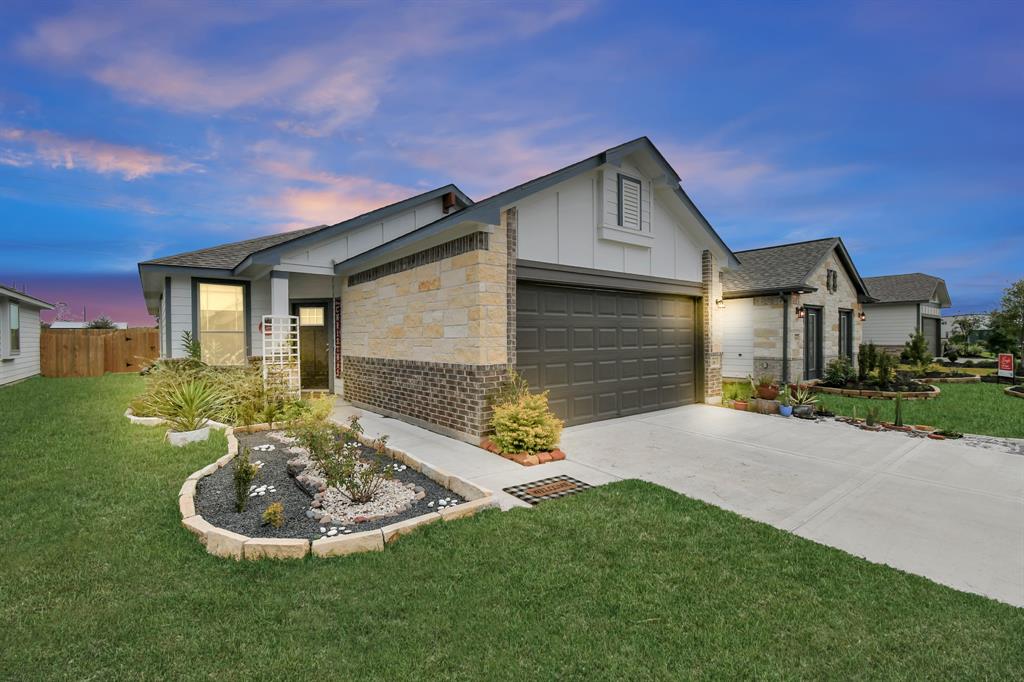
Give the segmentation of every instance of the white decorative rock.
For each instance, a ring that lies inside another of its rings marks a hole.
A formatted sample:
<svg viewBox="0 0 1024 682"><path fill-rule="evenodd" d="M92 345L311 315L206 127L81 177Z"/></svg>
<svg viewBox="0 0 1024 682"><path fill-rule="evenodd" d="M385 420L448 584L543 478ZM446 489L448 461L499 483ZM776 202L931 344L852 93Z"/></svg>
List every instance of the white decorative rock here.
<svg viewBox="0 0 1024 682"><path fill-rule="evenodd" d="M207 440L210 434L210 427L204 427L193 431L179 432L168 430L166 436L166 440L173 446L178 447L182 447L194 442L199 442Z"/></svg>
<svg viewBox="0 0 1024 682"><path fill-rule="evenodd" d="M439 510L438 514L446 521L450 521L472 515L479 511L496 506L496 499L490 496L466 502L457 506L451 506L447 508Z"/></svg>

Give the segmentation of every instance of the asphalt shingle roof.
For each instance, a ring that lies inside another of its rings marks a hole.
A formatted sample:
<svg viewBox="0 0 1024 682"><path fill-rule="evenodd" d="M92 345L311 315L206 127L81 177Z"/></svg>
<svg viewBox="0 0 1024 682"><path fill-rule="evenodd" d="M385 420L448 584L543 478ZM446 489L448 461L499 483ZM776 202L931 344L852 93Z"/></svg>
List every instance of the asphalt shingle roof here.
<svg viewBox="0 0 1024 682"><path fill-rule="evenodd" d="M727 295L758 291L793 290L808 286L807 281L829 252L837 246L840 239L834 237L824 239L735 252L740 263L739 267L723 272L723 293Z"/></svg>
<svg viewBox="0 0 1024 682"><path fill-rule="evenodd" d="M253 253L275 246L324 229L329 226L322 225L313 227L225 244L150 260L142 264L150 264L219 269L232 269Z"/></svg>
<svg viewBox="0 0 1024 682"><path fill-rule="evenodd" d="M940 278L922 273L910 273L906 274L890 275L863 278L871 296L877 299L881 303L930 301L936 294L936 290L940 285L944 285L944 281Z"/></svg>

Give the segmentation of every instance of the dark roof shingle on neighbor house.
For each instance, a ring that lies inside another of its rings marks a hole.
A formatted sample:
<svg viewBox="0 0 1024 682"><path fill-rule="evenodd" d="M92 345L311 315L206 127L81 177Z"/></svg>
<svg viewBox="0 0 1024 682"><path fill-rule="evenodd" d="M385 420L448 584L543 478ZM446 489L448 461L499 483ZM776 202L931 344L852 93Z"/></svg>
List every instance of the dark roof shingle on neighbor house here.
<svg viewBox="0 0 1024 682"><path fill-rule="evenodd" d="M908 273L903 274L869 277L864 280L872 297L880 303L927 302L937 296L943 307L950 305L950 301L944 280L940 278L922 273Z"/></svg>
<svg viewBox="0 0 1024 682"><path fill-rule="evenodd" d="M828 255L842 241L836 237L735 252L741 266L722 272L723 295L735 297L743 294L794 291L812 288L807 281Z"/></svg>

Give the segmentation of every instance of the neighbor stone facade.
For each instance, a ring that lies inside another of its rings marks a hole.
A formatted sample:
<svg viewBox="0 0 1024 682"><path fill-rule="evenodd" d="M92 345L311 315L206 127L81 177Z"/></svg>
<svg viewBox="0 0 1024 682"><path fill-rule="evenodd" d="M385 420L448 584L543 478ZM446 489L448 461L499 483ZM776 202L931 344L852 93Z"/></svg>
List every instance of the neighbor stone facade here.
<svg viewBox="0 0 1024 682"><path fill-rule="evenodd" d="M862 307L853 283L834 252L809 279L809 283L818 288L816 292L791 295L788 310L781 295L753 298L754 375L769 374L780 380L783 375L783 314L788 314L788 376L790 381L796 382L804 379L804 320L796 316L796 309L801 306L817 306L822 308L823 332L823 367L839 355L839 310L852 311L853 337L852 351L855 362L857 350L862 338L863 324L858 318ZM828 270L837 272L837 290L829 292L827 277Z"/></svg>
<svg viewBox="0 0 1024 682"><path fill-rule="evenodd" d="M702 342L704 374L703 378L704 388L704 402L712 404L720 403L722 398L722 334L720 326L716 322L717 303L723 297L720 273L716 258L710 251L705 250L702 254L702 287L703 303L702 310L703 318L702 322L703 336Z"/></svg>
<svg viewBox="0 0 1024 682"><path fill-rule="evenodd" d="M460 243L453 256L433 260L438 252L415 254L347 279L342 292L341 372L344 397L352 402L415 421L424 426L473 442L485 434L490 416L486 398L496 389L515 359L509 347L514 334L514 266L508 266L508 221L505 215L494 231L476 237L470 250Z"/></svg>

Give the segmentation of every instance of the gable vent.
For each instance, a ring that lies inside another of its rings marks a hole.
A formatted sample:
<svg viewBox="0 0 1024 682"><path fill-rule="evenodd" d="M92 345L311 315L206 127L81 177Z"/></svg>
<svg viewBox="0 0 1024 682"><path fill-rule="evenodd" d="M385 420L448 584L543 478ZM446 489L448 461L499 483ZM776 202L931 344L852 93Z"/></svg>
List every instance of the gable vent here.
<svg viewBox="0 0 1024 682"><path fill-rule="evenodd" d="M619 225L626 228L641 230L641 181L619 174L618 194L619 192Z"/></svg>

